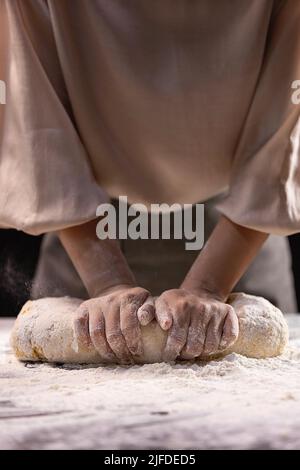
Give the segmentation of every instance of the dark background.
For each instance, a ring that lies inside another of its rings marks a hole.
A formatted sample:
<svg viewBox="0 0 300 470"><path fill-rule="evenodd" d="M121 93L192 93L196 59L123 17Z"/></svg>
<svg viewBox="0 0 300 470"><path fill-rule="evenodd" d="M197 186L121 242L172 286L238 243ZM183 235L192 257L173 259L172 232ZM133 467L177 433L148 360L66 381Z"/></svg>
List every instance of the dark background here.
<svg viewBox="0 0 300 470"><path fill-rule="evenodd" d="M14 230L0 230L0 316L13 316L17 314L24 303L29 297L31 282L37 262L42 237L33 237ZM300 233L289 238L293 260L293 267L298 303L300 307ZM281 266L278 266L279 271Z"/></svg>

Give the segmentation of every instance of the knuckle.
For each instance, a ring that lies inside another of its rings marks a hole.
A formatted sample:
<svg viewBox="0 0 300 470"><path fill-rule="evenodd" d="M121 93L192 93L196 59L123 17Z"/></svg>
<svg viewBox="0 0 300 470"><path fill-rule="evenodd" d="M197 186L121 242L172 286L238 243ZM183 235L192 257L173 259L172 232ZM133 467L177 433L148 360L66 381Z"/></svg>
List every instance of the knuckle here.
<svg viewBox="0 0 300 470"><path fill-rule="evenodd" d="M210 314L213 321L217 321L220 317L223 311L223 308L219 306L211 306Z"/></svg>
<svg viewBox="0 0 300 470"><path fill-rule="evenodd" d="M89 306L90 300L85 300L87 301L82 302L78 308L77 310L78 312L83 311L84 311L88 310Z"/></svg>
<svg viewBox="0 0 300 470"><path fill-rule="evenodd" d="M149 292L145 289L141 287L133 287L131 290L131 291L133 294L134 295L138 295L149 294Z"/></svg>
<svg viewBox="0 0 300 470"><path fill-rule="evenodd" d="M122 335L121 330L117 330L115 331L109 331L107 334L107 339L109 343L115 345L115 346L119 346L121 343Z"/></svg>
<svg viewBox="0 0 300 470"><path fill-rule="evenodd" d="M105 300L105 304L109 306L110 306L114 303L116 298L115 295L109 295Z"/></svg>
<svg viewBox="0 0 300 470"><path fill-rule="evenodd" d="M76 315L82 315L86 312L87 312L89 308L89 304L88 301L86 301L80 304L80 305L75 312Z"/></svg>
<svg viewBox="0 0 300 470"><path fill-rule="evenodd" d="M128 293L129 292L125 293L121 296L121 306L124 308L128 306L135 307L133 308L137 308L140 306L141 300L140 296L138 296L132 292Z"/></svg>
<svg viewBox="0 0 300 470"><path fill-rule="evenodd" d="M150 295L149 291L146 290L146 289L139 287L133 287L129 292L134 298L139 297L137 298L145 297Z"/></svg>
<svg viewBox="0 0 300 470"><path fill-rule="evenodd" d="M101 338L105 336L105 332L104 325L99 324L95 326L92 326L90 329L90 333L93 338Z"/></svg>
<svg viewBox="0 0 300 470"><path fill-rule="evenodd" d="M140 288L136 288L137 295L142 297L146 297L150 296L150 292L146 289L142 288L138 287Z"/></svg>
<svg viewBox="0 0 300 470"><path fill-rule="evenodd" d="M170 339L173 344L180 344L184 343L185 339L185 333L183 330L177 329L179 330L176 330L170 334Z"/></svg>
<svg viewBox="0 0 300 470"><path fill-rule="evenodd" d="M187 321L188 317L187 316L187 312L186 308L187 307L183 308L181 302L179 305L177 304L174 309L173 312L174 312L174 316L175 322L177 322L180 328L184 328L183 327Z"/></svg>
<svg viewBox="0 0 300 470"><path fill-rule="evenodd" d="M218 315L214 312L211 312L210 316L209 317L209 325L208 327L210 332L209 334L213 333L216 330L217 326Z"/></svg>
<svg viewBox="0 0 300 470"><path fill-rule="evenodd" d="M138 324L138 319L136 315L130 312L131 313L124 314L122 319L121 320L121 331L130 330L137 328Z"/></svg>
<svg viewBox="0 0 300 470"><path fill-rule="evenodd" d="M135 294L132 292L127 292L122 295L122 302L127 303L131 303L133 302L135 298Z"/></svg>
<svg viewBox="0 0 300 470"><path fill-rule="evenodd" d="M84 310L83 310L76 312L76 313L74 317L74 324L80 326L84 325L86 323L88 316L88 311Z"/></svg>
<svg viewBox="0 0 300 470"><path fill-rule="evenodd" d="M197 313L202 315L205 314L206 310L206 308L205 304L201 301L199 301L196 306L196 309Z"/></svg>
<svg viewBox="0 0 300 470"><path fill-rule="evenodd" d="M206 319L209 319L211 316L213 312L213 310L212 305L208 304L209 303L204 303L203 306L203 314Z"/></svg>

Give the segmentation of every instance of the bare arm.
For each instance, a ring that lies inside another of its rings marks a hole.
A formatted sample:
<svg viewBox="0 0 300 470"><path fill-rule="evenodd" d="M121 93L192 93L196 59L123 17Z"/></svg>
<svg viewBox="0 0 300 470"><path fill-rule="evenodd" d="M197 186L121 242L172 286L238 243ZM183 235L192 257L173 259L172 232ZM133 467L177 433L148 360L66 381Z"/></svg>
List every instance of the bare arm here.
<svg viewBox="0 0 300 470"><path fill-rule="evenodd" d="M232 308L225 303L231 290L247 268L266 239L268 235L239 226L222 216L205 247L200 253L179 289L174 289L164 292L156 302L156 317L162 328L169 331L164 360L173 360L179 355L186 359L214 353L227 347L235 341L238 335L238 320ZM75 328L78 338L87 342L91 341L101 354L111 360L112 354L121 362L131 362L133 356L141 354L141 341L139 323L146 324L152 320L154 312L153 302L149 292L136 286L136 282L120 249L118 242L113 240L100 241L96 236L96 220L86 224L61 231L59 236L83 281L92 299L83 303L76 317Z"/></svg>
<svg viewBox="0 0 300 470"><path fill-rule="evenodd" d="M92 344L108 362L133 363L134 357L142 355L142 346L140 325L147 325L154 317L154 304L149 292L137 285L133 275L122 253L118 242L114 240L99 240L96 235L96 220L82 225L60 231L59 236L62 242L90 295L91 299L83 302L74 317L75 334L79 342L88 346Z"/></svg>
<svg viewBox="0 0 300 470"><path fill-rule="evenodd" d="M115 286L122 285L136 286L136 282L132 273L121 250L117 240L98 240L96 233L97 220L92 221L78 226L65 229L59 232L60 239L71 259L85 286L90 296L95 297Z"/></svg>
<svg viewBox="0 0 300 470"><path fill-rule="evenodd" d="M178 355L185 359L191 359L202 355L206 356L227 348L237 340L239 329L238 320L232 307L225 302L232 289L245 271L258 252L268 235L242 227L222 216L208 241L191 268L179 289L174 289L164 292L156 302L156 317L162 328L169 331L164 357L167 361L176 359Z"/></svg>
<svg viewBox="0 0 300 470"><path fill-rule="evenodd" d="M233 288L244 273L260 249L262 245L268 237L268 234L252 230L238 225L224 217L222 217L214 230L205 246L194 263L182 284L183 288L195 293L200 294L207 291L223 301L225 301Z"/></svg>

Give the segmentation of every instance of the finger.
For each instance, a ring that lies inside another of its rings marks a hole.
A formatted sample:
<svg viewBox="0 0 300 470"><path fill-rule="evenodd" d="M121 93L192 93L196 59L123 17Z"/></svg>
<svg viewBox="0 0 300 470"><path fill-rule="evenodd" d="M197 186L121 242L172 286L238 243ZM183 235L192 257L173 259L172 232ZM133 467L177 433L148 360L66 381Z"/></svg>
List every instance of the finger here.
<svg viewBox="0 0 300 470"><path fill-rule="evenodd" d="M75 313L73 322L73 326L76 346L78 351L80 345L84 347L90 347L92 344L89 332L89 314L88 305L82 304Z"/></svg>
<svg viewBox="0 0 300 470"><path fill-rule="evenodd" d="M152 296L149 296L148 298L142 306L138 309L137 313L138 319L141 325L144 326L148 325L155 317L155 313L154 300Z"/></svg>
<svg viewBox="0 0 300 470"><path fill-rule="evenodd" d="M132 364L133 360L127 346L121 330L120 323L120 307L117 303L113 303L107 313L105 313L105 330L107 342L118 359L120 363L125 364Z"/></svg>
<svg viewBox="0 0 300 470"><path fill-rule="evenodd" d="M204 349L208 325L211 317L212 307L211 305L207 305L200 304L196 308L192 315L191 322L188 334L186 345L181 354L182 358L187 360L191 359L191 356L197 357L204 354ZM195 351L197 354L200 350L200 353L194 356Z"/></svg>
<svg viewBox="0 0 300 470"><path fill-rule="evenodd" d="M89 312L89 328L91 340L95 348L100 355L102 360L112 363L116 363L116 357L109 345L106 338L105 331L105 321L103 313L99 306L91 306Z"/></svg>
<svg viewBox="0 0 300 470"><path fill-rule="evenodd" d="M163 353L163 359L165 362L169 362L173 361L177 358L184 347L187 339L188 331L190 320L190 312L184 312L180 316L179 312L176 312L173 317L173 323L168 335L165 349Z"/></svg>
<svg viewBox="0 0 300 470"><path fill-rule="evenodd" d="M223 326L222 336L220 344L220 349L226 349L233 345L236 341L238 337L239 333L239 325L238 318L234 310L231 306L228 307L230 307Z"/></svg>
<svg viewBox="0 0 300 470"><path fill-rule="evenodd" d="M191 316L191 320L189 328L188 333L186 344L181 353L181 358L186 360L190 360L195 358L201 355L203 351L205 343L205 335L207 326L205 317L202 312L197 311L193 312Z"/></svg>
<svg viewBox="0 0 300 470"><path fill-rule="evenodd" d="M222 330L224 319L224 315L221 314L221 312L216 311L212 313L209 323L207 327L205 343L204 348L204 352L203 350L204 355L209 355L217 352L218 350L222 335Z"/></svg>
<svg viewBox="0 0 300 470"><path fill-rule="evenodd" d="M137 356L141 356L143 351L142 341L141 336L141 330L140 325L137 314L137 306L133 303L129 303L125 301L121 303L120 318L120 325L121 331L126 343L128 349L132 355Z"/></svg>
<svg viewBox="0 0 300 470"><path fill-rule="evenodd" d="M163 330L168 330L171 328L173 320L172 319L172 313L168 305L165 301L160 298L158 298L155 303L155 316L158 323Z"/></svg>

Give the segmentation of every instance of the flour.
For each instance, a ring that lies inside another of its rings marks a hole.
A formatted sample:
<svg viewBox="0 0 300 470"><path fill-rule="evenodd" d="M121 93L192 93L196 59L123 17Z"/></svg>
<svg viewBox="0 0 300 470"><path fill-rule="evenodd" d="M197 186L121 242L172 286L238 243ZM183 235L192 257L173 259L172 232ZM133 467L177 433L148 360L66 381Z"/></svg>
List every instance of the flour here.
<svg viewBox="0 0 300 470"><path fill-rule="evenodd" d="M149 364L141 366L78 366L74 364L57 367L50 364L22 364L7 352L8 333L2 347L0 375L1 381L0 410L1 421L0 432L0 447L15 449L78 449L183 448L282 448L291 449L300 447L300 350L297 345L300 337L294 340L282 356L268 359L252 359L233 353L220 360L207 363Z"/></svg>
<svg viewBox="0 0 300 470"><path fill-rule="evenodd" d="M19 362L8 349L9 330L5 333L0 324L0 447L12 449L85 449L201 449L296 449L300 447L300 316L289 316L291 343L282 356L266 359L251 359L232 352L223 359L209 362L166 364L148 364L140 366L79 366L74 364L60 365Z"/></svg>
<svg viewBox="0 0 300 470"><path fill-rule="evenodd" d="M76 341L73 328L73 322L74 314L82 301L66 297L40 299L26 304L20 313L13 330L11 340L13 349L17 357L22 360L43 361L62 363L94 363L99 364L105 361L91 344ZM276 356L282 353L288 341L288 329L282 313L265 299L243 294L233 294L229 299L239 319L239 335L235 344L229 349L221 352L216 356L206 356L207 360L234 352L253 358L263 358ZM143 348L143 354L136 362L143 363L151 363L162 362L163 352L167 338L167 332L163 331L155 320L148 325L141 328Z"/></svg>
<svg viewBox="0 0 300 470"><path fill-rule="evenodd" d="M161 363L130 366L61 364L35 363L22 363L16 359L9 347L9 336L12 323L0 323L0 449L46 450L61 449L244 449L296 449L300 447L300 315L288 316L290 332L290 344L280 356L266 359L249 358L233 352L222 359L205 362L183 362L172 364Z"/></svg>

